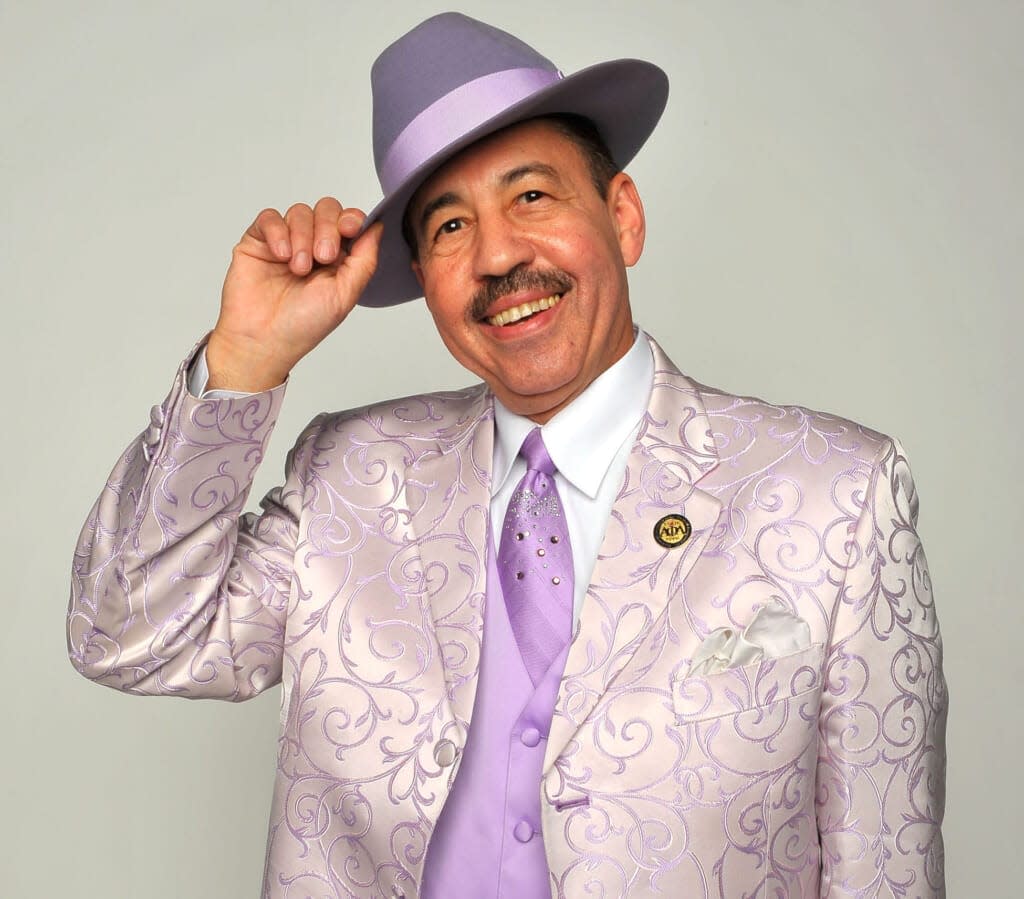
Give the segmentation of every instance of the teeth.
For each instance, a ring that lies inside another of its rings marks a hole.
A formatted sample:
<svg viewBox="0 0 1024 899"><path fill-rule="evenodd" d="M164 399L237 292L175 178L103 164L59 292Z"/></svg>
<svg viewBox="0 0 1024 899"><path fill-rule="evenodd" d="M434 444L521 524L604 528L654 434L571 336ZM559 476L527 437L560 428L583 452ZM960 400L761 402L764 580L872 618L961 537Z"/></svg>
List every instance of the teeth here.
<svg viewBox="0 0 1024 899"><path fill-rule="evenodd" d="M560 301L561 295L557 294L533 301L506 310L487 319L490 324L497 326L503 326L520 320L538 312L552 308Z"/></svg>

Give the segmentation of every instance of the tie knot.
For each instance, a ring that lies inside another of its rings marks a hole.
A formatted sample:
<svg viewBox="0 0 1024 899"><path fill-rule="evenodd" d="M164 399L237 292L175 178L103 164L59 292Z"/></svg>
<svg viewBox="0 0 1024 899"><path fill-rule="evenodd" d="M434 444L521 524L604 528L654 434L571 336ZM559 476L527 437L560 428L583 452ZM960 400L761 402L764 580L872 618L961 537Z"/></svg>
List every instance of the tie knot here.
<svg viewBox="0 0 1024 899"><path fill-rule="evenodd" d="M555 468L543 442L540 428L534 428L526 437L519 452L526 462L528 470L537 471L549 475L553 475Z"/></svg>

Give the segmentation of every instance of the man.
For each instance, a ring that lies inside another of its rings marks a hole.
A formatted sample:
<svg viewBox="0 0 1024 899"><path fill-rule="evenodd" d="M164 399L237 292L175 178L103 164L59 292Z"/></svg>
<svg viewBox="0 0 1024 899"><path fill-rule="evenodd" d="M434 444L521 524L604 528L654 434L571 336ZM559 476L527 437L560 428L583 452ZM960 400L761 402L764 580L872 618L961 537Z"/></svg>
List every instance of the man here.
<svg viewBox="0 0 1024 899"><path fill-rule="evenodd" d="M649 64L624 59L563 78L551 63L511 36L454 13L431 18L387 49L374 67L375 155L386 199L367 217L331 199L260 214L235 249L215 330L183 364L151 427L122 456L86 525L76 555L69 625L70 658L87 677L130 692L239 700L282 682L282 727L264 887L266 896L941 895L945 696L939 636L925 561L915 532L916 498L905 458L893 440L832 416L724 394L688 380L632 322L626 271L642 254L646 222L634 182L621 170L654 128L667 96L664 76ZM355 306L405 301L423 293L445 345L484 385L316 417L289 454L285 484L265 497L262 516L239 516L293 367Z"/></svg>

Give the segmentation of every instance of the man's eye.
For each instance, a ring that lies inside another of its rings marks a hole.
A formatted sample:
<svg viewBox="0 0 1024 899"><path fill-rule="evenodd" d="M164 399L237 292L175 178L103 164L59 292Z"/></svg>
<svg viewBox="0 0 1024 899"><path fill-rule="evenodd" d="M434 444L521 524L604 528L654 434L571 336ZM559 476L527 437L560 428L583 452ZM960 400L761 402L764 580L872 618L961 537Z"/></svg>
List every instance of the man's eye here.
<svg viewBox="0 0 1024 899"><path fill-rule="evenodd" d="M543 192L538 190L527 190L520 197L527 203L533 203L540 199L544 196Z"/></svg>
<svg viewBox="0 0 1024 899"><path fill-rule="evenodd" d="M436 236L439 237L458 231L461 227L461 221L458 219L451 219L441 224L436 232Z"/></svg>

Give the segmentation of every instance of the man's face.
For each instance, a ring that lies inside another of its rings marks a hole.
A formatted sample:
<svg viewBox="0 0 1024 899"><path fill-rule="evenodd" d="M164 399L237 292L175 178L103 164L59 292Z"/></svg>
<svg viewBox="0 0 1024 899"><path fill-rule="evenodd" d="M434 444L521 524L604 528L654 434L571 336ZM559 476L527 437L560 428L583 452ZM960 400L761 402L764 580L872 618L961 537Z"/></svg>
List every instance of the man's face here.
<svg viewBox="0 0 1024 899"><path fill-rule="evenodd" d="M567 404L631 347L633 336L625 268L639 259L644 239L644 213L633 182L623 172L614 177L605 198L597 192L581 149L549 123L539 120L511 127L470 146L436 172L419 190L409 205L410 224L418 240L418 257L413 266L442 339L457 361L481 377L508 408L542 423Z"/></svg>

